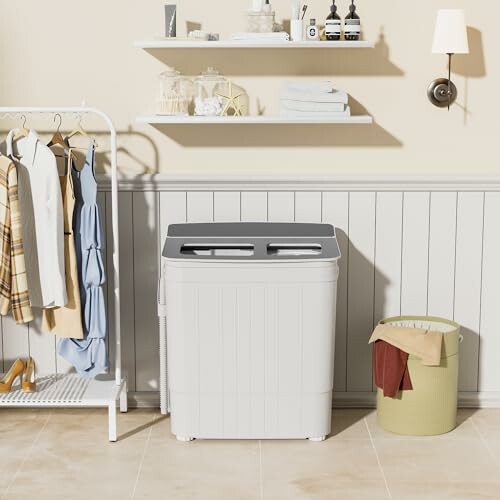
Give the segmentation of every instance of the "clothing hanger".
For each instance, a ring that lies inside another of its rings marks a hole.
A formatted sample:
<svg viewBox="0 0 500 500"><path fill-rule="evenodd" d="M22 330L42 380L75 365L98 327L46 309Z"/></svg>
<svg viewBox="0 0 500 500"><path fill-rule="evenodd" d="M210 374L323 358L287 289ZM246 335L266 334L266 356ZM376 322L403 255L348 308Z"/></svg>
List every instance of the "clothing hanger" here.
<svg viewBox="0 0 500 500"><path fill-rule="evenodd" d="M57 128L57 129L50 141L47 145L49 148L55 145L59 145L63 147L65 149L68 147L64 140L63 136L60 132L60 128L62 124L62 117L59 113L54 116L54 122L56 122L56 119L59 118L59 122Z"/></svg>
<svg viewBox="0 0 500 500"><path fill-rule="evenodd" d="M24 138L28 136L30 131L26 128L26 122L27 120L26 115L22 115L21 118L23 120L22 127L17 132L13 138L13 142L14 142L22 138Z"/></svg>
<svg viewBox="0 0 500 500"><path fill-rule="evenodd" d="M66 138L66 140L68 140L78 135L80 135L86 138L90 141L94 140L94 147L97 148L98 146L95 140L83 129L82 124L82 118L80 115L79 117L76 129L71 132ZM86 150L87 148L76 147L72 147L71 149Z"/></svg>

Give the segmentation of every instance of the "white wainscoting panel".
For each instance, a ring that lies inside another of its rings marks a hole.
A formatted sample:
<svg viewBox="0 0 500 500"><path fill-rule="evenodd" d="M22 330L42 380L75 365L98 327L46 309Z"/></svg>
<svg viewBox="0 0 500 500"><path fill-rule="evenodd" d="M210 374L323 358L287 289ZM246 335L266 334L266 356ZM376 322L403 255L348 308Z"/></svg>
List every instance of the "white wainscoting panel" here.
<svg viewBox="0 0 500 500"><path fill-rule="evenodd" d="M500 323L499 319L500 301L500 225L499 221L500 207L500 193L486 193L485 197L484 216L483 264L482 281L481 314L479 333L479 348L478 387L480 391L494 391L500 384L500 365L499 361L500 349Z"/></svg>
<svg viewBox="0 0 500 500"><path fill-rule="evenodd" d="M256 186L247 189L207 188L180 189L167 186L127 189L119 194L120 221L123 364L135 401L145 397L155 398L158 387L158 326L156 304L157 280L161 264L161 250L169 224L191 222L271 221L276 222L324 222L336 225L341 254L337 314L334 385L336 397L342 405L373 403L372 365L371 350L367 342L375 324L384 317L402 314L423 315L442 315L462 324L464 339L461 346L459 387L464 405L491 404L500 394L500 225L500 190L445 189L443 182L421 189L389 188L336 189L328 186L324 189L305 183L303 189L260 189ZM56 337L39 332L40 314L31 325L17 326L10 317L1 318L0 368L6 369L15 357L35 356L40 372L65 372L71 368L56 353ZM99 201L107 230L107 268L111 267L111 235L110 192L100 192ZM257 332L250 332L245 325L239 325L241 340L251 350L260 339ZM113 329L112 275L108 288L109 327ZM257 374L255 380L244 383L260 383ZM228 318L227 332L233 330Z"/></svg>
<svg viewBox="0 0 500 500"><path fill-rule="evenodd" d="M429 278L427 298L427 315L438 316L453 319L454 307L455 277L455 249L456 241L457 193L438 193L431 193L430 204L429 253L429 265L428 272Z"/></svg>
<svg viewBox="0 0 500 500"><path fill-rule="evenodd" d="M480 330L482 281L484 209L485 193L458 193L456 249L454 318L462 327L463 341L460 350L460 360L459 387L461 391L477 391L478 385L479 334Z"/></svg>
<svg viewBox="0 0 500 500"><path fill-rule="evenodd" d="M374 299L375 269L374 265L375 245L376 193L360 193L355 192L350 194L349 207L349 245L348 278L347 359L347 391L372 391L372 349L367 343L374 324Z"/></svg>
<svg viewBox="0 0 500 500"><path fill-rule="evenodd" d="M401 278L402 282L401 293L401 315L427 315L428 305L427 299L428 295L429 246L430 193L422 192L404 193L403 204L402 262Z"/></svg>
<svg viewBox="0 0 500 500"><path fill-rule="evenodd" d="M134 233L133 251L134 255L133 267L134 285L134 310L136 363L135 372L135 379L136 390L141 391L158 390L159 358L158 320L157 313L157 282L159 274L159 251L160 247L158 234L159 222L159 193L150 192L133 193L133 216L132 220Z"/></svg>
<svg viewBox="0 0 500 500"><path fill-rule="evenodd" d="M339 273L337 303L336 328L335 349L334 378L334 391L343 392L347 391L347 324L348 302L348 290L349 234L349 193L341 192L325 192L323 195L323 204L322 208L323 222L333 224L337 229L337 237L339 244L341 254L341 258L339 264Z"/></svg>

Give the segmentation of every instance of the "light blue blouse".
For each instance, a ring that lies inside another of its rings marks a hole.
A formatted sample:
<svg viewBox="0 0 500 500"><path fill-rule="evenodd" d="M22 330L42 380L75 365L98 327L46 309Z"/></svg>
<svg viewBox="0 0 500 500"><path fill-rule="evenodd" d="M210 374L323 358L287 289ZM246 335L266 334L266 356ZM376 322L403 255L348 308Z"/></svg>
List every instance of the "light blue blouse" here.
<svg viewBox="0 0 500 500"><path fill-rule="evenodd" d="M84 377L92 378L101 373L108 367L108 362L106 344L106 329L107 331L104 291L105 275L103 259L103 239L97 202L97 183L95 177L95 142L90 142L84 167L79 171L73 168L72 172L75 195L74 230L76 251L78 264L84 335L84 339L61 339L58 346L58 353L74 366L77 372Z"/></svg>

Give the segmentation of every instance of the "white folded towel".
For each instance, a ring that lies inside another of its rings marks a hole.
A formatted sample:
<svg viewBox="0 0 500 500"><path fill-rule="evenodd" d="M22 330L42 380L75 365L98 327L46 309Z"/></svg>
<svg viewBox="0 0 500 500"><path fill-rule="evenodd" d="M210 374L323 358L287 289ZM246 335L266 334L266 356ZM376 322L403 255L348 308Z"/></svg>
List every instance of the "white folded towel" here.
<svg viewBox="0 0 500 500"><path fill-rule="evenodd" d="M270 33L235 33L230 37L234 41L262 41L266 42L283 41L289 41L289 34L286 32L272 32Z"/></svg>
<svg viewBox="0 0 500 500"><path fill-rule="evenodd" d="M344 112L305 112L290 110L282 108L280 114L282 117L291 118L309 118L328 119L349 118L351 115L351 111L349 106L347 106Z"/></svg>
<svg viewBox="0 0 500 500"><path fill-rule="evenodd" d="M343 112L346 108L346 104L342 103L332 102L313 102L282 99L281 100L281 108L293 111L308 112Z"/></svg>
<svg viewBox="0 0 500 500"><path fill-rule="evenodd" d="M292 101L323 103L341 103L347 106L348 102L348 94L344 91L338 90L334 90L328 93L303 91L290 90L286 89L282 92L281 99Z"/></svg>
<svg viewBox="0 0 500 500"><path fill-rule="evenodd" d="M285 89L291 91L297 92L320 93L330 93L335 90L331 81L289 81L285 83Z"/></svg>

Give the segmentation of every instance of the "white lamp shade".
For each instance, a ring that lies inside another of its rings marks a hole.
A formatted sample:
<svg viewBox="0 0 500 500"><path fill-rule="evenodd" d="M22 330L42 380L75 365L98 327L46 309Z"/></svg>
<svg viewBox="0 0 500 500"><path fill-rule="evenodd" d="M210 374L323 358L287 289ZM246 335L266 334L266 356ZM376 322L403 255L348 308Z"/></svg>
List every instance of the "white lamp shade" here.
<svg viewBox="0 0 500 500"><path fill-rule="evenodd" d="M438 11L432 52L436 54L469 54L469 48L467 30L465 19L465 14L464 10L458 9L446 9Z"/></svg>

